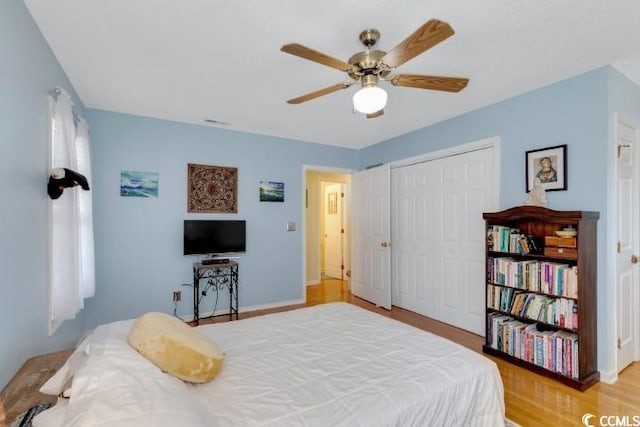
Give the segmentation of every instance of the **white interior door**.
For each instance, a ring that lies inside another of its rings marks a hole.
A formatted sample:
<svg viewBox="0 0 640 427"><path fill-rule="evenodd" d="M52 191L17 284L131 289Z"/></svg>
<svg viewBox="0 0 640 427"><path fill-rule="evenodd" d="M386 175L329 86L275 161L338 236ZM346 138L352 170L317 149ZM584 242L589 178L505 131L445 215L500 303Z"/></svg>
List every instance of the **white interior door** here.
<svg viewBox="0 0 640 427"><path fill-rule="evenodd" d="M392 262L393 282L392 297L395 305L482 335L485 333L484 302L485 280L485 229L482 212L497 210L497 191L494 162L494 148L488 148L432 160L392 170Z"/></svg>
<svg viewBox="0 0 640 427"><path fill-rule="evenodd" d="M637 258L632 258L638 256L638 200L639 196L637 162L638 156L637 129L630 125L618 119L616 123L617 165L616 171L617 223L617 237L618 241L616 258L617 328L618 340L617 367L619 372L638 358L637 349L637 330L638 326L637 307L639 298L638 289L638 269Z"/></svg>
<svg viewBox="0 0 640 427"><path fill-rule="evenodd" d="M335 183L324 185L324 207L323 211L324 225L324 273L328 276L343 279L343 240L344 236L343 219L343 206L344 188L343 184Z"/></svg>
<svg viewBox="0 0 640 427"><path fill-rule="evenodd" d="M352 227L351 288L353 294L387 309L391 309L390 230L390 169L388 164L352 174Z"/></svg>

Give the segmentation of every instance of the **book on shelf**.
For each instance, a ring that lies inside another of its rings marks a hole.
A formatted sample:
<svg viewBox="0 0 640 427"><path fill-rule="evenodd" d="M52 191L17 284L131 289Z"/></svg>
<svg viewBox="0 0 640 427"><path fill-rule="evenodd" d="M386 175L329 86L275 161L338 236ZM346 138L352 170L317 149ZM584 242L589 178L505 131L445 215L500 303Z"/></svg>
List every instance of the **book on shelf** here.
<svg viewBox="0 0 640 427"><path fill-rule="evenodd" d="M536 293L495 285L487 285L487 305L491 309L522 318L541 322L553 326L570 330L574 330L578 329L578 306L576 300L559 297L553 297Z"/></svg>
<svg viewBox="0 0 640 427"><path fill-rule="evenodd" d="M519 229L500 225L489 225L487 231L487 243L489 250L499 252L511 253L523 255L532 254L542 254L544 249L544 239L522 233Z"/></svg>
<svg viewBox="0 0 640 427"><path fill-rule="evenodd" d="M490 283L553 295L577 299L578 287L578 280L577 267L562 263L546 261L528 260L517 260L505 257L487 257L487 278Z"/></svg>
<svg viewBox="0 0 640 427"><path fill-rule="evenodd" d="M564 331L538 330L537 323L526 323L503 314L497 313L491 313L488 317L489 324L487 341L490 347L499 350L512 356L553 372L575 379L579 379L578 364L578 338L576 334Z"/></svg>

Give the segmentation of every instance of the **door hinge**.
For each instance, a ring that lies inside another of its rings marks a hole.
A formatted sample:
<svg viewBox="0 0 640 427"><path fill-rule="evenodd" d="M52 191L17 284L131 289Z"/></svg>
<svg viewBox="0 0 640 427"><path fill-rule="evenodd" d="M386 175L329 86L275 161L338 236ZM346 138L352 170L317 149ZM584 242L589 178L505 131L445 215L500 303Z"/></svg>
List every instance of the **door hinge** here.
<svg viewBox="0 0 640 427"><path fill-rule="evenodd" d="M344 265L341 265L341 270L344 270Z"/></svg>
<svg viewBox="0 0 640 427"><path fill-rule="evenodd" d="M617 348L620 349L621 349L621 340L619 337L617 340Z"/></svg>
<svg viewBox="0 0 640 427"><path fill-rule="evenodd" d="M617 253L620 253L621 251L621 243L619 240L617 243Z"/></svg>
<svg viewBox="0 0 640 427"><path fill-rule="evenodd" d="M617 157L620 158L621 156L621 149L624 148L629 148L632 146L628 144L618 144L617 147Z"/></svg>
<svg viewBox="0 0 640 427"><path fill-rule="evenodd" d="M344 198L344 192L341 192L341 198Z"/></svg>
<svg viewBox="0 0 640 427"><path fill-rule="evenodd" d="M344 234L344 229L341 229L341 233Z"/></svg>

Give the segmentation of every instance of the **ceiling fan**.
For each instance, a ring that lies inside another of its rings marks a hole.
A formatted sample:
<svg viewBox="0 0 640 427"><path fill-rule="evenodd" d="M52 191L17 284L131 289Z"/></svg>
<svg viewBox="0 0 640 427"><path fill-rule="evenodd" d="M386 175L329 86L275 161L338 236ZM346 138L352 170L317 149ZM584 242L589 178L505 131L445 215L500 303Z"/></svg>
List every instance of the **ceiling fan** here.
<svg viewBox="0 0 640 427"><path fill-rule="evenodd" d="M354 110L366 114L367 119L383 116L387 98L386 92L377 85L381 81L389 81L396 86L408 87L451 92L458 92L466 87L469 79L465 78L410 74L393 74L396 68L453 35L454 31L448 23L433 19L426 22L412 34L388 52L373 49L380 36L380 32L372 28L360 32L359 39L367 49L353 55L347 62L337 59L296 43L283 45L281 51L331 67L347 73L352 80L347 82L340 83L288 100L289 104L299 104L349 87L360 81L362 88L353 96Z"/></svg>

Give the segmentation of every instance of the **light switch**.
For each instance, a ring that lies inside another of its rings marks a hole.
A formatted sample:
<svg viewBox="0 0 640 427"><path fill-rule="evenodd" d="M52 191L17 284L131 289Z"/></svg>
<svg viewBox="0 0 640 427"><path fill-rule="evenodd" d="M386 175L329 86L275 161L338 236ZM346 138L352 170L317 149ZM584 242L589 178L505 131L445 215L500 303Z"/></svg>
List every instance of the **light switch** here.
<svg viewBox="0 0 640 427"><path fill-rule="evenodd" d="M288 222L286 227L287 231L295 231L296 227L296 226L295 222Z"/></svg>

